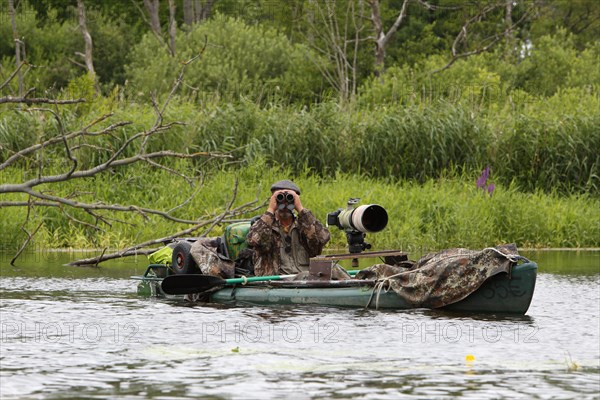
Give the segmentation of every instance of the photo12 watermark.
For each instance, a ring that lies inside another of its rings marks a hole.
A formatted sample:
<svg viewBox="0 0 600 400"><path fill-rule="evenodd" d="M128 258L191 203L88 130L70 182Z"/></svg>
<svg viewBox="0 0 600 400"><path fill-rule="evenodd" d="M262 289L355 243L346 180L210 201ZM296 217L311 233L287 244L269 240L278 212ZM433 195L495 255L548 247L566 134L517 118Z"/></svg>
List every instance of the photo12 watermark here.
<svg viewBox="0 0 600 400"><path fill-rule="evenodd" d="M329 323L317 322L307 324L301 324L293 322L288 322L281 324L259 323L244 323L220 321L218 322L203 322L199 325L200 341L204 343L214 342L229 343L273 343L277 342L296 343L302 342L325 343L336 343L340 342L339 334L340 330L338 323L328 322Z"/></svg>
<svg viewBox="0 0 600 400"><path fill-rule="evenodd" d="M515 343L538 343L539 339L536 336L539 330L536 325L522 324L507 325L490 323L488 324L480 324L464 322L448 322L425 321L421 322L403 322L395 339L403 343L474 343L478 342L495 343L503 341L509 341Z"/></svg>
<svg viewBox="0 0 600 400"><path fill-rule="evenodd" d="M137 343L139 340L138 334L140 329L138 325L130 322L124 323L105 323L93 322L89 323L71 322L52 322L48 323L34 322L22 322L2 321L0 324L0 343L77 343L81 342L90 343Z"/></svg>

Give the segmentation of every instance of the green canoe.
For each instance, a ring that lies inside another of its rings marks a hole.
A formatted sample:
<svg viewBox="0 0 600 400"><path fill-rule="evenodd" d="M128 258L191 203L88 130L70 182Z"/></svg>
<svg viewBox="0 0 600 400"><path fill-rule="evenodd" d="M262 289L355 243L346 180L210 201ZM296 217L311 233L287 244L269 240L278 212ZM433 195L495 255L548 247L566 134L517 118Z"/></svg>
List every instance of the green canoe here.
<svg viewBox="0 0 600 400"><path fill-rule="evenodd" d="M253 305L294 305L301 304L342 307L392 309L410 309L415 307L409 304L394 292L380 287L376 281L368 280L351 279L339 281L303 281L275 280L228 284L208 296L208 301L215 303ZM489 278L476 290L462 300L441 309L475 313L500 313L525 314L531 302L535 286L537 271L537 264L531 261L513 266L510 274L502 273ZM167 272L167 266L154 264L149 266L143 276L131 277L140 281L137 294L148 297L183 298L183 296L168 295L161 289L161 283Z"/></svg>

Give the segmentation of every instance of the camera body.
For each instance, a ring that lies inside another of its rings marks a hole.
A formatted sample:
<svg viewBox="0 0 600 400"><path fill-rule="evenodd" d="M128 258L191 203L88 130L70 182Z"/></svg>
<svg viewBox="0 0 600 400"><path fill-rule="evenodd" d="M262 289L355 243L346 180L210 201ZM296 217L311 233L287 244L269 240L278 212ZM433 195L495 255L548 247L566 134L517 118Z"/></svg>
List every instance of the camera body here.
<svg viewBox="0 0 600 400"><path fill-rule="evenodd" d="M388 221L387 211L382 207L376 204L363 205L355 207L360 199L356 198L350 198L346 209L339 209L327 215L327 226L336 226L340 229L345 231L349 246L350 253L359 253L366 249L370 249L371 245L363 241L367 233L382 231L387 225Z"/></svg>

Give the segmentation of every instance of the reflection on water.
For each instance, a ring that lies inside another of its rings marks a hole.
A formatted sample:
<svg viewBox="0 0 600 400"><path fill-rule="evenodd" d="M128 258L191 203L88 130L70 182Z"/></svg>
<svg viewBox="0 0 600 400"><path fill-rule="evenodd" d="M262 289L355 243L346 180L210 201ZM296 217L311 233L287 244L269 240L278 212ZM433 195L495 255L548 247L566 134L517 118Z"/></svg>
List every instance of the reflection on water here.
<svg viewBox="0 0 600 400"><path fill-rule="evenodd" d="M470 315L428 310L388 311L318 307L244 307L197 305L138 298L135 293L136 282L126 278L144 272L144 263L129 263L97 269L61 267L66 261L59 256L57 263L23 263L17 271L3 263L0 281L0 394L2 398L42 397L59 398L196 398L200 397L237 398L398 398L400 393L409 397L526 398L598 398L600 369L600 273L579 266L578 258L571 262L573 274L562 268L556 272L542 266L531 307L526 316ZM598 253L591 255L591 263L598 261Z"/></svg>
<svg viewBox="0 0 600 400"><path fill-rule="evenodd" d="M549 251L522 251L522 255L538 263L541 272L546 272L556 274L567 274L571 275L578 274L600 274L600 251L589 251L591 250L579 251L575 250L569 251L551 250Z"/></svg>

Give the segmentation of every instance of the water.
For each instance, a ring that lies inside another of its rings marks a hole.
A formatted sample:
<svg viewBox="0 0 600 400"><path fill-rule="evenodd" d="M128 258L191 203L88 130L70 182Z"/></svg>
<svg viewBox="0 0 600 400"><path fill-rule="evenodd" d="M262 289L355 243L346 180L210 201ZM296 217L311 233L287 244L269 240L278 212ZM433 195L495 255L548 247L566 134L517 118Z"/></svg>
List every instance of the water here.
<svg viewBox="0 0 600 400"><path fill-rule="evenodd" d="M26 257L17 269L1 263L0 292L0 398L123 398L128 399L219 398L270 399L351 398L394 399L403 394L406 398L600 398L600 252L548 252L524 254L541 264L534 300L526 316L460 315L427 310L387 311L317 307L254 307L190 306L182 303L139 298L129 276L144 273L144 259L110 263L101 269L62 267L68 256L54 253Z"/></svg>

